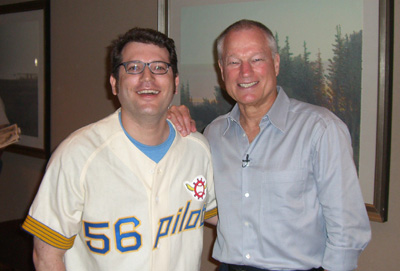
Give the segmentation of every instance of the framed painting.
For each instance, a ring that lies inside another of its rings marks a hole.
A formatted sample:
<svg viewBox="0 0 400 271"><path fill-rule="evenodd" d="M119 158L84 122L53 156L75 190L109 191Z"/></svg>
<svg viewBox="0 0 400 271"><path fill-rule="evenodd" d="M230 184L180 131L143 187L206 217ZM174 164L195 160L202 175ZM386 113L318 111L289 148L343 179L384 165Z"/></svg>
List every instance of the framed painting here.
<svg viewBox="0 0 400 271"><path fill-rule="evenodd" d="M10 124L17 124L21 131L20 141L8 147L4 150L42 158L48 158L50 146L49 130L50 108L50 76L49 10L49 1L32 1L27 2L0 6L0 34L2 38L0 42L0 96L4 105L6 115Z"/></svg>
<svg viewBox="0 0 400 271"><path fill-rule="evenodd" d="M359 175L361 187L369 216L372 221L383 222L387 220L388 200L391 121L393 34L393 0L302 0L298 1L288 0L202 0L158 0L158 28L175 40L178 54L180 78L179 95L174 103L188 106L192 116L196 121L198 130L202 131L205 126L217 116L228 112L234 103L227 96L220 78L216 60L215 39L229 24L244 18L262 22L272 30L277 41L281 61L278 82L290 97L326 107L340 117L348 126L351 134L355 161Z"/></svg>

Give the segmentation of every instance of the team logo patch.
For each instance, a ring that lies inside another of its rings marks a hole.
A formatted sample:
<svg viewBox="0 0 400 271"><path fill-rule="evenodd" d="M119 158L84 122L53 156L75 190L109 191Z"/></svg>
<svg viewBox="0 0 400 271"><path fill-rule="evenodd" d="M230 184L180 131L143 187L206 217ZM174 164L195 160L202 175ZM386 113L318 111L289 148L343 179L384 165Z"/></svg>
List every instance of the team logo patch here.
<svg viewBox="0 0 400 271"><path fill-rule="evenodd" d="M207 182L205 178L206 177L199 175L201 176L197 176L192 182L187 182L184 184L189 193L197 200L204 200L207 190Z"/></svg>

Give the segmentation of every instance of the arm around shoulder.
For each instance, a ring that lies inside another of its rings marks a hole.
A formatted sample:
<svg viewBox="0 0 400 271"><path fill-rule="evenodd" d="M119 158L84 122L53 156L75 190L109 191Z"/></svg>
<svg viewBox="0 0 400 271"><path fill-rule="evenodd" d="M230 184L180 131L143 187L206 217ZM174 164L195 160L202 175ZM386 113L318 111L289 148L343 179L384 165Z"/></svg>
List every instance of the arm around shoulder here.
<svg viewBox="0 0 400 271"><path fill-rule="evenodd" d="M174 106L174 105L169 108L167 117L175 126L178 131L182 136L186 136L192 133L196 132L196 128L195 121L191 118L189 110L186 106L182 105L178 106Z"/></svg>
<svg viewBox="0 0 400 271"><path fill-rule="evenodd" d="M63 259L66 250L56 248L48 244L36 237L34 237L34 241L33 260L35 267L37 271L66 271L65 265Z"/></svg>

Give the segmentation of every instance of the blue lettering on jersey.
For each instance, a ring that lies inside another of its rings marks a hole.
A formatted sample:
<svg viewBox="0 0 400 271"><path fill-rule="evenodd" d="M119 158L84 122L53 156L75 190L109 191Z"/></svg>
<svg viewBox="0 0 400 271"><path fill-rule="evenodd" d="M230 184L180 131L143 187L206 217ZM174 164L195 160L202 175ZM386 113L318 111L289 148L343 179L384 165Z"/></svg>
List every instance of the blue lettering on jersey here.
<svg viewBox="0 0 400 271"><path fill-rule="evenodd" d="M185 231L203 227L204 225L204 215L206 211L206 204L203 204L202 209L190 210L191 200L187 202L186 207L180 207L175 215L168 216L160 219L153 249L157 248L162 238L169 237L175 234L179 234ZM140 221L135 217L119 218L114 227L114 235L117 250L123 253L137 251L142 247L142 236L139 231ZM109 229L109 222L94 223L92 222L83 221L84 234L87 239L86 244L89 250L97 254L107 254L110 250L110 238L104 233L101 231Z"/></svg>
<svg viewBox="0 0 400 271"><path fill-rule="evenodd" d="M158 247L160 239L166 237L170 236L175 234L178 224L180 224L178 233L181 233L182 231L195 229L196 227L201 228L204 224L204 214L206 210L205 203L202 209L194 210L190 211L190 207L191 201L188 201L186 205L182 219L180 219L184 207L179 208L177 213L175 215L162 218L159 221L159 225L153 249L155 249ZM174 221L172 230L170 231L172 221ZM188 218L186 221L186 216Z"/></svg>

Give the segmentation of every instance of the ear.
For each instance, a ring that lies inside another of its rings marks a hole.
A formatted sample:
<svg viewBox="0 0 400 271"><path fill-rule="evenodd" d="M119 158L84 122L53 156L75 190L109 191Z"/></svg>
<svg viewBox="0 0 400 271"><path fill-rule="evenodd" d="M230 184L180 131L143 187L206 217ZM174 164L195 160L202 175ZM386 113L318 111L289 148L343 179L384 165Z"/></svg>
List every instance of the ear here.
<svg viewBox="0 0 400 271"><path fill-rule="evenodd" d="M112 89L113 96L114 95L116 96L118 93L117 81L113 75L111 75L110 78L110 82Z"/></svg>
<svg viewBox="0 0 400 271"><path fill-rule="evenodd" d="M175 89L174 94L177 94L178 92L179 80L179 76L178 74L175 78Z"/></svg>
<svg viewBox="0 0 400 271"><path fill-rule="evenodd" d="M274 59L274 63L275 73L277 77L279 75L280 63L280 56L277 52Z"/></svg>
<svg viewBox="0 0 400 271"><path fill-rule="evenodd" d="M222 80L224 81L223 65L223 64L220 59L219 61L218 59L218 65L220 69L221 75Z"/></svg>

